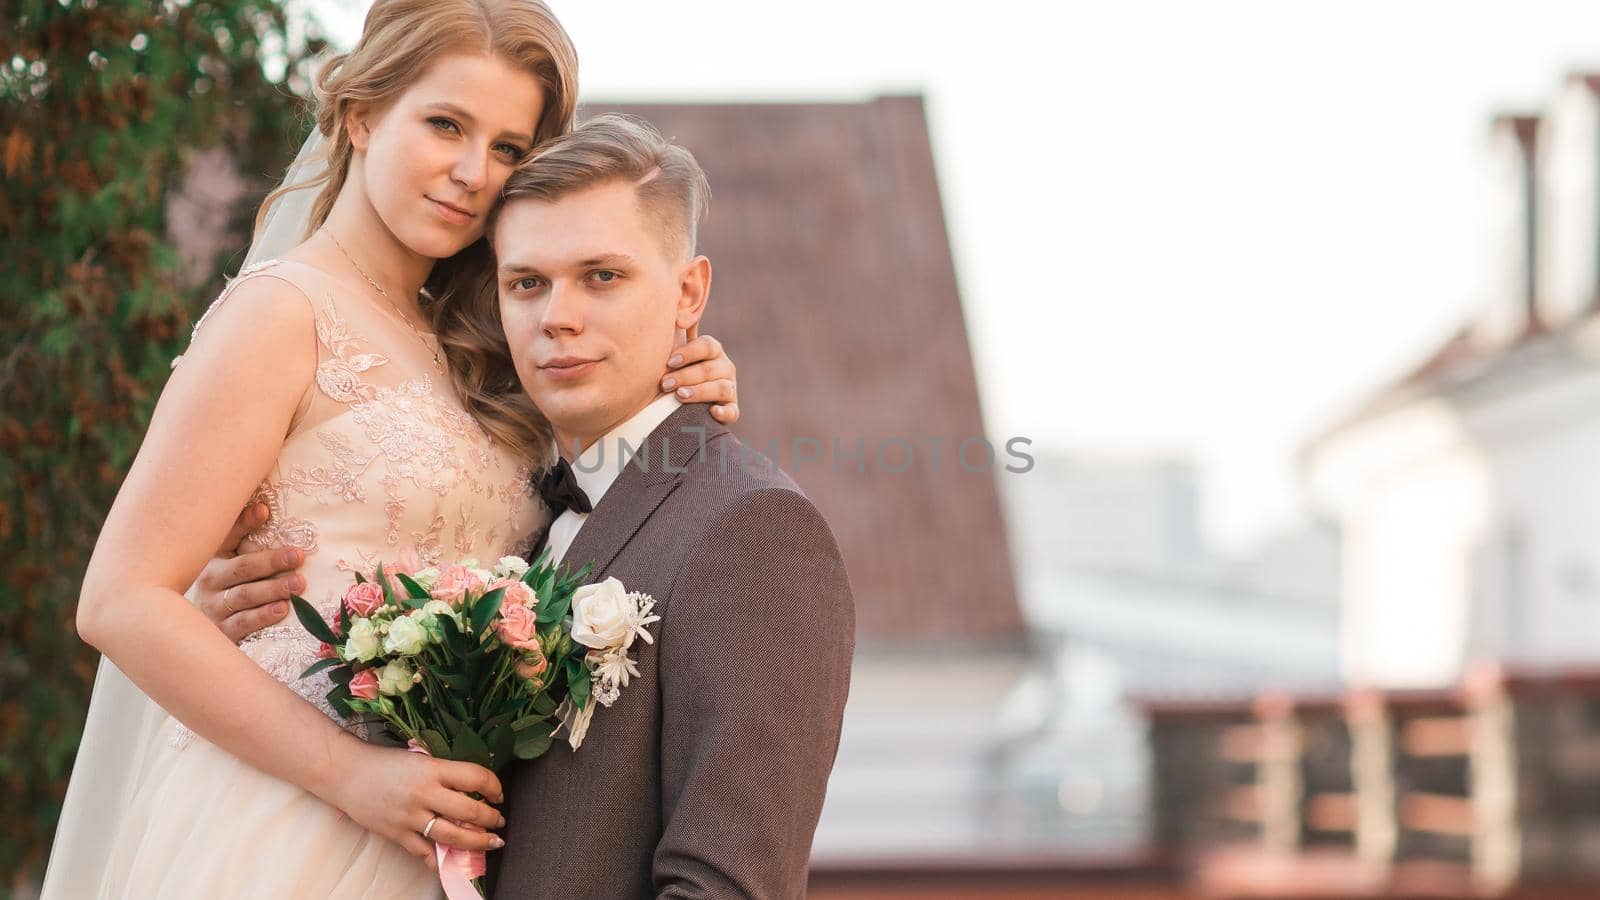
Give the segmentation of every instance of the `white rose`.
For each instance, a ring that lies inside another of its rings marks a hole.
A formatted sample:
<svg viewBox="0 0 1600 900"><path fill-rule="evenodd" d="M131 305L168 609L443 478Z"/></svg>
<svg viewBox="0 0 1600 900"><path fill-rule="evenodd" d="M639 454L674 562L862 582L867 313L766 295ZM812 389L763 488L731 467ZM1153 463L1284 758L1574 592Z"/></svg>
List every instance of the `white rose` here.
<svg viewBox="0 0 1600 900"><path fill-rule="evenodd" d="M385 652L406 655L414 655L422 651L428 640L428 635L418 620L408 616L397 619L390 623L388 633L383 645Z"/></svg>
<svg viewBox="0 0 1600 900"><path fill-rule="evenodd" d="M509 578L519 579L530 567L528 562L517 556L505 556L500 559L498 566Z"/></svg>
<svg viewBox="0 0 1600 900"><path fill-rule="evenodd" d="M392 696L408 692L413 686L413 672L402 660L392 660L378 673L380 694Z"/></svg>
<svg viewBox="0 0 1600 900"><path fill-rule="evenodd" d="M572 602L573 625L571 635L574 641L590 648L602 650L630 646L634 635L637 606L618 579L611 577L600 583L582 586L574 592Z"/></svg>
<svg viewBox="0 0 1600 900"><path fill-rule="evenodd" d="M369 661L377 657L381 651L381 643L378 633L370 619L358 618L352 623L343 648L345 661Z"/></svg>
<svg viewBox="0 0 1600 900"><path fill-rule="evenodd" d="M435 566L431 566L415 573L410 576L415 582L426 590L431 590L437 581L439 574L439 569Z"/></svg>
<svg viewBox="0 0 1600 900"><path fill-rule="evenodd" d="M419 611L424 615L433 615L448 616L454 619L459 625L462 620L460 611L444 600L430 600L419 610L411 614L415 617Z"/></svg>

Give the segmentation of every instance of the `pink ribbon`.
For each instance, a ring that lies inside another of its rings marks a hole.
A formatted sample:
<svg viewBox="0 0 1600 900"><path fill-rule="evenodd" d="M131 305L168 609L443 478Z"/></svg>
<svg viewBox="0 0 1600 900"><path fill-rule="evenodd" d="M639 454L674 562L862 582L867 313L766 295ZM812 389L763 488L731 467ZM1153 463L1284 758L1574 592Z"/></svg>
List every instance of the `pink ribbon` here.
<svg viewBox="0 0 1600 900"><path fill-rule="evenodd" d="M471 881L486 874L486 854L481 851L471 851L450 847L434 842L439 878L448 900L482 900L482 896ZM432 756L427 747L412 739L408 744L408 750ZM458 827L472 831L483 831L480 827L470 823L461 823L445 819Z"/></svg>

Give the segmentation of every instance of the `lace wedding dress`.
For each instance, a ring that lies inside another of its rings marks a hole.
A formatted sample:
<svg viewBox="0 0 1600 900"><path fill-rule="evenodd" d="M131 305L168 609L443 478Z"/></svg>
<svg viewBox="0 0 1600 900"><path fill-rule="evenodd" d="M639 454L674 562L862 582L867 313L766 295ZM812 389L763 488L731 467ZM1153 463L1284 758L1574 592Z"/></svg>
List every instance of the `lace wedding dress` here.
<svg viewBox="0 0 1600 900"><path fill-rule="evenodd" d="M246 549L285 544L304 550L305 598L326 614L332 614L356 571L415 552L423 565L475 557L487 564L520 547L535 528L541 507L531 496L529 473L490 440L461 405L426 345L390 310L352 285L300 263L271 260L244 270L217 302L246 278L279 278L303 293L315 312L318 359L314 384L298 409L275 466L252 499L269 507L269 521L248 537ZM260 772L211 744L150 704L155 717L146 746L125 748L136 761L121 785L81 784L76 770L61 828L96 816L75 810L72 792L108 789L112 795L93 802L116 821L79 828L79 846L64 848L59 833L44 896L120 898L431 898L441 895L437 877L418 859L354 823L308 792ZM292 617L243 640L241 651L331 717L326 676L298 677L317 657L319 645ZM82 873L62 872L77 860L103 867L87 885Z"/></svg>

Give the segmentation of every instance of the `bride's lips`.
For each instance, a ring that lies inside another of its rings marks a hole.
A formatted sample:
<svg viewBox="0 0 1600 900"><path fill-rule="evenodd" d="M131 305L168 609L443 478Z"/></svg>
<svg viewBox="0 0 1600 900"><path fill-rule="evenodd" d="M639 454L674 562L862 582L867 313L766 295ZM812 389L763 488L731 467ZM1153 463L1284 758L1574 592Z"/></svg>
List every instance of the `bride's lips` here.
<svg viewBox="0 0 1600 900"><path fill-rule="evenodd" d="M455 224L466 224L475 218L476 214L464 208L425 195L426 199L430 202L437 214L446 221Z"/></svg>
<svg viewBox="0 0 1600 900"><path fill-rule="evenodd" d="M549 378L559 381L569 381L578 379L589 373L595 367L599 360L568 356L552 359L537 366Z"/></svg>

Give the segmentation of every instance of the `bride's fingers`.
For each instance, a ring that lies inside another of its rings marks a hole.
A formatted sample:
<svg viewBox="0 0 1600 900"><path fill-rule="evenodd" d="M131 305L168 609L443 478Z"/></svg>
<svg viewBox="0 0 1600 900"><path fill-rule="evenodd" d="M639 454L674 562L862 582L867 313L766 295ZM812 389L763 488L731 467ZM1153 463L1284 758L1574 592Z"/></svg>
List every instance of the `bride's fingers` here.
<svg viewBox="0 0 1600 900"><path fill-rule="evenodd" d="M504 847L504 841L499 836L487 831L479 831L463 828L441 817L432 829L431 840L442 845L468 851L487 851Z"/></svg>
<svg viewBox="0 0 1600 900"><path fill-rule="evenodd" d="M464 793L477 793L496 805L504 802L503 789L497 777L488 769L469 763L445 760L434 760L435 764L438 768L438 780L444 787Z"/></svg>
<svg viewBox="0 0 1600 900"><path fill-rule="evenodd" d="M400 839L399 843L407 852L424 860L430 869L437 871L437 864L432 842L422 838L419 832L408 832ZM436 824L434 831L437 832L439 826Z"/></svg>
<svg viewBox="0 0 1600 900"><path fill-rule="evenodd" d="M472 824L488 830L504 827L505 820L501 813L488 804L462 793L442 788L432 794L428 802L431 808L442 816L455 822Z"/></svg>
<svg viewBox="0 0 1600 900"><path fill-rule="evenodd" d="M718 340L710 335L704 335L692 339L684 345L675 349L667 364L669 368L676 369L695 363L726 357L726 353Z"/></svg>
<svg viewBox="0 0 1600 900"><path fill-rule="evenodd" d="M686 386L690 387L717 381L727 381L732 385L736 372L732 364L724 356L716 359L693 364L668 373L662 378L660 385L663 391Z"/></svg>
<svg viewBox="0 0 1600 900"><path fill-rule="evenodd" d="M677 388L674 392L680 401L687 403L725 403L737 401L736 387L731 379L718 379L697 385Z"/></svg>

